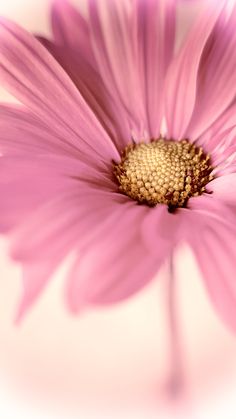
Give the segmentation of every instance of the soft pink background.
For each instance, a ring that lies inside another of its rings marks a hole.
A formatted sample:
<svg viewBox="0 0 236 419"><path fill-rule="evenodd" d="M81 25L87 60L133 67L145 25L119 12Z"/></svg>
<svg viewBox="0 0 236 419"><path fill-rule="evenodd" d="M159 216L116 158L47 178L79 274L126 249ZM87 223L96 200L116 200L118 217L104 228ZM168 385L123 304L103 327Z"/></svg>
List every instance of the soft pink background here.
<svg viewBox="0 0 236 419"><path fill-rule="evenodd" d="M6 241L2 237L0 245L0 413L8 408L12 415L17 411L20 418L21 403L31 404L35 416L39 409L50 409L54 412L64 412L67 418L73 413L83 418L86 411L96 412L95 416L106 408L137 410L147 418L147 412L154 412L157 417L164 418L163 414L175 414L177 407L170 406L165 396L165 383L168 372L168 358L169 352L165 302L166 272L165 266L158 277L141 293L125 303L106 309L88 311L78 318L71 317L66 310L63 299L63 266L58 272L41 298L20 327L16 328L13 324L14 315L21 289L20 274L20 267L15 265L7 258ZM187 248L181 248L176 255L178 290L179 319L181 323L182 343L185 369L184 373L190 400L186 416L190 418L190 411L197 411L198 417L216 417L227 412L236 412L236 400L229 398L236 390L236 340L218 319L209 302L193 257ZM48 17L49 3L45 0L38 2L26 0L8 0L0 3L0 14L10 17L34 32L48 33ZM197 2L186 2L184 16L180 21L180 31L183 35L196 9ZM11 99L0 89L0 99L9 100ZM84 1L78 0L77 3L82 9ZM219 417L228 419L229 415Z"/></svg>

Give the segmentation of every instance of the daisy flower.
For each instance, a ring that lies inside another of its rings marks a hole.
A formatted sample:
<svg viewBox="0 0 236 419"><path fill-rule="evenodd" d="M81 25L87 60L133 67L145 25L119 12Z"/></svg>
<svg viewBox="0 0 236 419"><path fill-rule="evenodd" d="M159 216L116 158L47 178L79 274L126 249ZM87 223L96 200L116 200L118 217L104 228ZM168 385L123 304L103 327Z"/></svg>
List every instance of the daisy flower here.
<svg viewBox="0 0 236 419"><path fill-rule="evenodd" d="M223 2L205 2L202 11L179 49L175 51L176 29L176 0L88 0L88 20L66 1L55 1L52 8L52 40L35 37L12 22L0 19L0 82L21 103L0 105L0 231L9 235L12 257L23 264L23 295L18 314L18 321L35 301L61 262L70 255L71 262L66 281L66 296L70 310L77 314L84 306L116 303L136 293L151 280L180 243L187 243L194 252L210 297L223 320L236 331L235 241L236 211L235 184L236 179L235 138L236 110L235 100L236 86L236 7L228 15Z"/></svg>

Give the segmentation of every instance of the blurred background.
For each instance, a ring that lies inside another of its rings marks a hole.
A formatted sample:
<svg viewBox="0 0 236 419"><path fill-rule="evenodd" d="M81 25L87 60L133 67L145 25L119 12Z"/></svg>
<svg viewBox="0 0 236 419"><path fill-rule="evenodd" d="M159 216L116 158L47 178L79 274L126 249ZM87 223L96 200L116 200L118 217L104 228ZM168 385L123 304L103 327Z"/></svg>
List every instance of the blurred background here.
<svg viewBox="0 0 236 419"><path fill-rule="evenodd" d="M201 277L192 255L186 247L179 248L175 256L178 318L180 329L183 362L184 398L181 403L177 400L170 400L166 390L170 364L170 343L166 309L168 270L166 266L147 288L127 302L105 309L87 311L79 317L72 317L66 310L63 297L63 266L56 274L40 299L20 326L14 326L14 317L21 290L21 269L7 258L7 242L0 236L0 417L4 419L13 418L66 418L109 417L162 418L236 418L236 339L221 322L213 310L206 294ZM26 0L8 0L0 2L0 15L9 17L31 31L46 35L50 33L49 20L50 4L48 0L37 2ZM186 33L198 9L199 1L185 1L179 16L179 42ZM0 100L13 100L0 86ZM86 14L85 1L72 1Z"/></svg>

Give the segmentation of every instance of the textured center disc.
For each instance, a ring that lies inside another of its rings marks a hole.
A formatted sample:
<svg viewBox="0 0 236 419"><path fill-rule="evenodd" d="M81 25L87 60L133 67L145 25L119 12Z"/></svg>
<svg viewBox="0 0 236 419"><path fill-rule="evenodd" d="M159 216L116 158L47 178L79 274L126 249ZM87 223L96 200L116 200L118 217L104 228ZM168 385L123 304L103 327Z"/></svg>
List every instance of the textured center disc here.
<svg viewBox="0 0 236 419"><path fill-rule="evenodd" d="M195 146L187 140L177 141L159 138L148 143L133 144L126 147L122 155L121 162L114 164L114 173L119 183L119 187L120 191L138 202L153 206L159 203L168 205L169 209L179 207L184 207L190 197L202 194L205 190L206 184L214 178L211 174L212 168L209 155L205 155L202 149Z"/></svg>

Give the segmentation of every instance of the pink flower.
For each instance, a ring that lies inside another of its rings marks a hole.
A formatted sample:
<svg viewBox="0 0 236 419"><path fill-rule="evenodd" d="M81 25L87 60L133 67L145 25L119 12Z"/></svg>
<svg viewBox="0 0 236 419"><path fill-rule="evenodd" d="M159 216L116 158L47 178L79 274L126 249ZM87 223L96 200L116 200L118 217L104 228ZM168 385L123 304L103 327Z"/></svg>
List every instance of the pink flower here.
<svg viewBox="0 0 236 419"><path fill-rule="evenodd" d="M2 155L0 163L0 230L10 236L12 256L23 264L24 271L23 282L24 293L18 313L19 320L42 291L47 282L61 262L69 255L73 259L67 279L66 294L70 309L76 314L84 305L114 303L130 296L148 283L180 242L187 242L195 254L210 296L221 317L236 330L235 248L236 214L235 184L236 180L235 139L236 111L235 99L236 87L236 7L228 18L222 2L214 2L214 8L208 2L180 50L174 55L176 4L175 0L122 0L104 1L88 0L89 14L88 22L65 1L55 1L52 12L53 41L34 37L13 23L2 19L0 27L0 82L20 101L22 105L0 105L0 147ZM166 122L166 132L162 131L164 117Z"/></svg>

